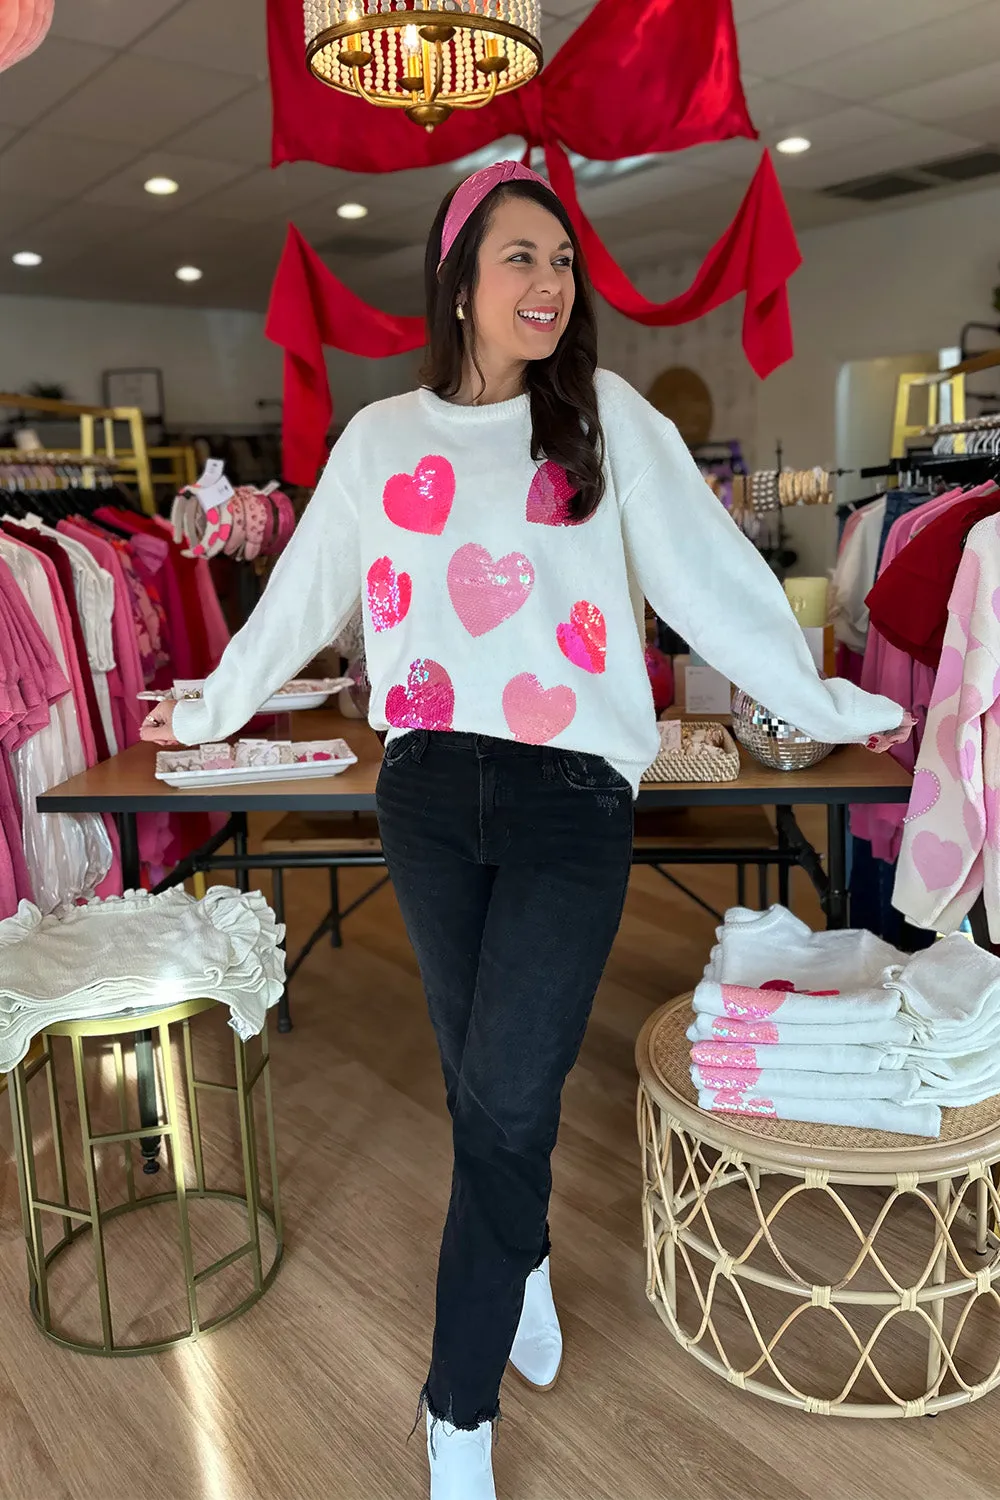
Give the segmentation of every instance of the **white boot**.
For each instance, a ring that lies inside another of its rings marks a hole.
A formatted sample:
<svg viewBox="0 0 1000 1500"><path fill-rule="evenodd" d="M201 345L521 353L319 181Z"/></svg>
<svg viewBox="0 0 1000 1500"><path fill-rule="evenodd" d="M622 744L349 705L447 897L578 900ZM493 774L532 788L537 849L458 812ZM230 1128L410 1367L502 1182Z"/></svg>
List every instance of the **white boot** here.
<svg viewBox="0 0 1000 1500"><path fill-rule="evenodd" d="M528 1276L522 1313L510 1357L511 1363L519 1376L529 1385L538 1390L548 1390L554 1385L561 1366L563 1351L563 1337L550 1285L550 1260L547 1256L542 1264Z"/></svg>
<svg viewBox="0 0 1000 1500"><path fill-rule="evenodd" d="M457 1429L442 1420L435 1420L427 1412L427 1444L430 1469L430 1500L496 1500L492 1466L492 1422L482 1422L473 1432Z"/></svg>

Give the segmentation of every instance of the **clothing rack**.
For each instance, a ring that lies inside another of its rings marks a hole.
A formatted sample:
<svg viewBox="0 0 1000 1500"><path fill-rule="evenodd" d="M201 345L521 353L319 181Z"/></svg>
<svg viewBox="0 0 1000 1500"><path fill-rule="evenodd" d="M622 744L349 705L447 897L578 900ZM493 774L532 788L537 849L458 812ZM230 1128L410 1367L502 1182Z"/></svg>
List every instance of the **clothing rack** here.
<svg viewBox="0 0 1000 1500"><path fill-rule="evenodd" d="M149 451L146 441L144 418L139 407L99 407L13 393L0 393L0 407L26 414L33 412L79 422L80 446L72 458L93 471L97 465L86 461L102 459L115 466L122 481L134 484L143 510L150 515L155 514L155 501ZM128 448L117 448L115 430L118 424L128 428Z"/></svg>

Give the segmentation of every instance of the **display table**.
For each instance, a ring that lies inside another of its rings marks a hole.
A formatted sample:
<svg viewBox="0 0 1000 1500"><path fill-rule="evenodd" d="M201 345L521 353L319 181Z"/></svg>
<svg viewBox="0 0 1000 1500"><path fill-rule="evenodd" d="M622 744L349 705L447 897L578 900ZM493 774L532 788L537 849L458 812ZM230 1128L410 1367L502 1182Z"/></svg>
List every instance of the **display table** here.
<svg viewBox="0 0 1000 1500"><path fill-rule="evenodd" d="M286 739L346 738L359 763L340 775L305 780L203 789L173 789L154 779L156 747L140 743L38 797L39 810L49 813L94 811L117 814L121 833L123 877L126 889L140 883L135 818L139 812L227 812L230 824L206 846L197 867L238 869L268 868L269 860L246 855L246 814L250 812L327 811L373 811L383 747L365 722L346 720L338 713L324 710L279 719L275 737ZM637 799L639 809L742 806L775 807L779 834L819 888L830 927L847 924L846 869L846 808L853 803L908 802L912 778L889 755L874 755L861 746L840 747L819 766L799 772L778 772L761 767L741 750L741 776L732 783L644 783ZM828 818L828 864L825 876L818 855L795 824L792 806L826 805ZM216 850L232 839L236 857L217 856Z"/></svg>

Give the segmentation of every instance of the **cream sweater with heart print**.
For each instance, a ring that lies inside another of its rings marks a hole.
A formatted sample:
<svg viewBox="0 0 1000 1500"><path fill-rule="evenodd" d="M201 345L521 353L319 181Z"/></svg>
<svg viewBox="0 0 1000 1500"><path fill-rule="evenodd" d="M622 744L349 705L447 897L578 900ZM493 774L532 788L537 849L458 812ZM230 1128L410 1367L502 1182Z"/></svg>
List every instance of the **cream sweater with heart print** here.
<svg viewBox="0 0 1000 1500"><path fill-rule="evenodd" d="M342 630L362 600L373 728L395 735L413 729L464 731L600 755L636 787L659 750L654 710L644 657L643 596L704 660L789 721L823 742L859 742L901 724L902 708L840 680L822 681L777 579L710 491L675 428L621 379L601 370L596 383L606 442L606 495L595 514L579 525L569 522L567 480L557 464L531 460L529 398L479 407L449 404L423 389L365 408L346 428L293 538L248 623L233 639L199 700L178 704L173 729L184 744L218 740L240 729L263 702Z"/></svg>

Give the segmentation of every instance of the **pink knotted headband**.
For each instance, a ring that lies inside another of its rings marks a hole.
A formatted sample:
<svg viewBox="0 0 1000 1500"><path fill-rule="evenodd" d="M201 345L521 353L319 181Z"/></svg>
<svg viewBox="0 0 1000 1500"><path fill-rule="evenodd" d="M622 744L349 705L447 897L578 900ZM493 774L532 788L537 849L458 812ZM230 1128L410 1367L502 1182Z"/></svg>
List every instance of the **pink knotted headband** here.
<svg viewBox="0 0 1000 1500"><path fill-rule="evenodd" d="M439 269L447 257L466 222L483 200L497 187L512 180L533 181L552 191L547 180L519 162L512 160L504 160L478 171L465 180L456 191L449 207L442 230Z"/></svg>

